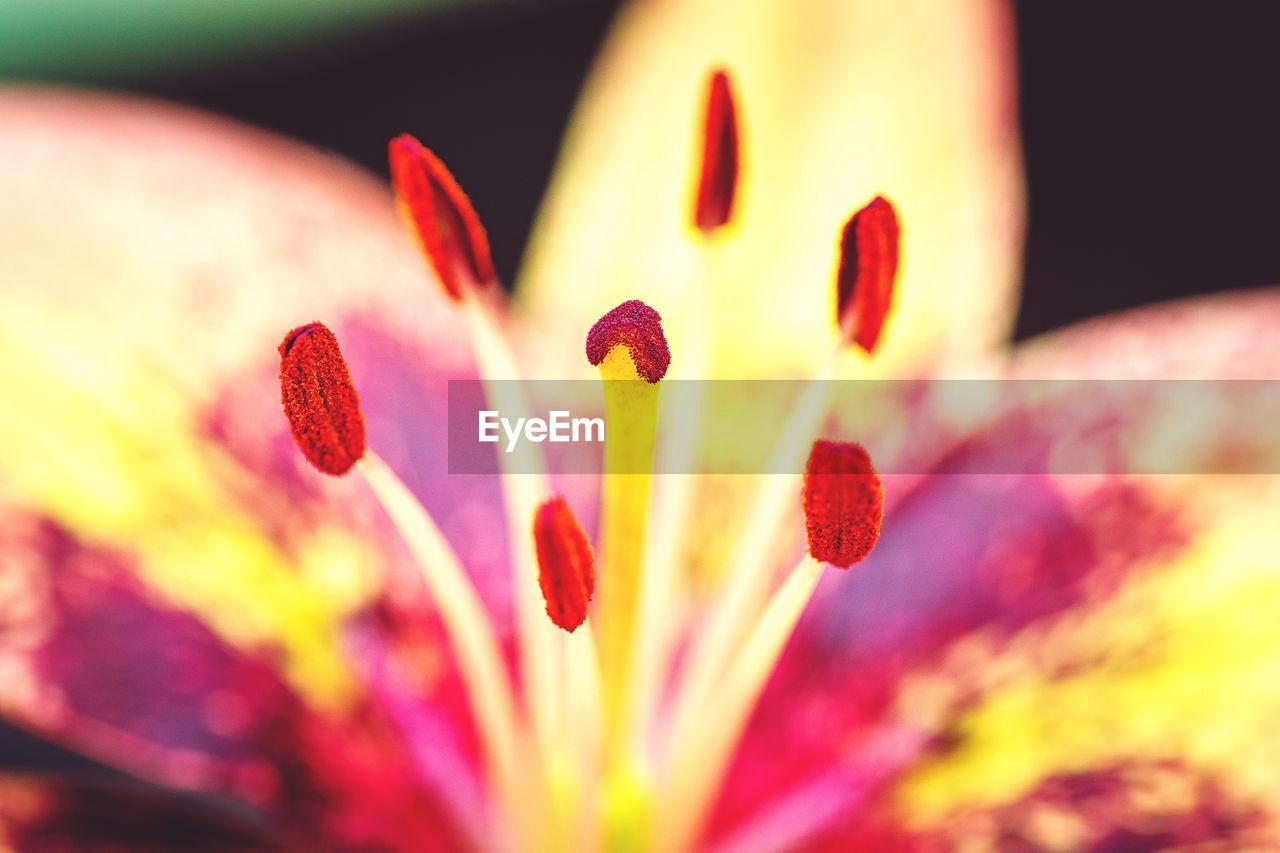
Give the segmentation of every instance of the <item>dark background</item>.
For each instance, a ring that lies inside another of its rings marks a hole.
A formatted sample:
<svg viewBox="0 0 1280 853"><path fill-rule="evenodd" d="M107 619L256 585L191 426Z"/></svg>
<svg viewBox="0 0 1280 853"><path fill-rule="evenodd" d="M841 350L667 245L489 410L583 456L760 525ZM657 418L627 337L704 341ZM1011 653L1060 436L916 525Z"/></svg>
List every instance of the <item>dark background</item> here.
<svg viewBox="0 0 1280 853"><path fill-rule="evenodd" d="M1184 295L1280 282L1280 117L1276 90L1280 75L1280 2L1176 4L1151 0L1077 0L1071 3L1016 2L1023 134L1030 196L1025 282L1017 335L1024 337L1094 314ZM510 281L577 90L616 5L606 0L559 0L439 14L259 58L195 69L173 76L122 81L122 87L200 106L318 144L385 173L385 141L405 129L428 137L483 212L500 274ZM72 759L0 725L0 765L50 767Z"/></svg>
<svg viewBox="0 0 1280 853"><path fill-rule="evenodd" d="M1265 0L1203 4L1103 0L1063 3L1023 0L1016 5L1023 133L1030 197L1024 297L1017 333L1022 338L1094 314L1177 296L1280 282L1280 101L1279 4ZM472 196L491 234L496 264L504 279L510 281L580 82L617 3L558 0L436 15L266 58L207 68L164 80L137 80L136 89L215 110L328 148L385 173L385 140L406 129L428 138Z"/></svg>

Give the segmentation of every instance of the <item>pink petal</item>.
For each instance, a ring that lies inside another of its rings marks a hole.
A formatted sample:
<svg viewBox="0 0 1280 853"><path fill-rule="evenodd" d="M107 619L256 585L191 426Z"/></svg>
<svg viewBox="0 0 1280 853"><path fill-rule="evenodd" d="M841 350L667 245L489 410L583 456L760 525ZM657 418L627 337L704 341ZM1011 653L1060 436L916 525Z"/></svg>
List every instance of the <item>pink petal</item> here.
<svg viewBox="0 0 1280 853"><path fill-rule="evenodd" d="M1275 529L1262 520L1275 500L1274 477L1005 475L959 473L985 470L983 458L1042 459L1070 435L1052 419L1015 413L961 442L926 477L886 477L885 493L898 495L886 515L881 541L856 574L825 579L753 718L707 837L733 844L811 842L816 850L869 837L902 822L909 796L901 786L965 748L967 713L997 699L1010 684L1077 677L1092 670L1140 674L1145 666L1142 649L1097 652L1048 638L1114 606L1121 595L1139 595L1153 580L1201 552L1219 531L1241 521L1264 544ZM1280 293L1186 303L1100 321L1029 346L1011 369L1018 376L1280 376L1280 356L1259 345L1280 320ZM922 847L963 837L981 815L958 794L954 811L941 825L909 824L902 827ZM1103 784L1109 775L1106 738L1095 719L1054 716L1065 742L1098 737L1098 764L1078 770L1086 784ZM1194 725L1269 746L1270 740L1227 700L1216 716ZM1123 625L1160 643L1160 626L1169 612L1137 609ZM1196 838L1185 833L1188 811L1157 811L1146 819L1170 838ZM1233 659L1226 644L1211 654L1224 678L1252 679L1250 661ZM1119 433L1145 425L1121 422L1100 405L1092 429ZM1228 429L1197 432L1206 452L1235 438ZM1249 804L1195 805L1215 820ZM1007 808L1028 808L1040 789L1023 787ZM1209 610L1224 626L1244 614ZM1183 667L1175 648L1161 673ZM1181 761L1176 740L1168 741L1166 759ZM1125 743L1117 741L1109 761L1121 761ZM1016 812L993 806L1001 819L1016 820ZM1089 827L1098 839L1105 835L1105 821ZM1142 417L1130 406L1124 417ZM1223 571L1234 566L1224 553Z"/></svg>
<svg viewBox="0 0 1280 853"><path fill-rule="evenodd" d="M268 649L250 655L221 641L194 617L155 600L138 582L126 557L82 544L53 521L7 511L3 549L18 559L8 577L8 614L0 655L10 675L10 688L0 700L1 712L70 747L156 781L188 790L230 796L266 818L270 833L295 844L362 848L371 845L392 846L408 832L448 837L457 831L434 798L422 787L393 726L379 707L363 703L336 712L311 709L277 674Z"/></svg>

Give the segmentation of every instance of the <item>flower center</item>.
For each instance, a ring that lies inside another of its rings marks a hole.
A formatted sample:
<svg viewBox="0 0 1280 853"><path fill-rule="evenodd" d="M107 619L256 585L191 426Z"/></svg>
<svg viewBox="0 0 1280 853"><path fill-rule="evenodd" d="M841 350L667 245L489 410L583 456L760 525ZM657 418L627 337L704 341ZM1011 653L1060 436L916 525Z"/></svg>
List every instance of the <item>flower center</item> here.
<svg viewBox="0 0 1280 853"><path fill-rule="evenodd" d="M607 425L597 556L566 498L552 494L538 444L526 442L498 455L506 511L521 691L507 675L497 634L461 561L422 504L375 453L366 449L359 400L333 334L319 322L294 329L280 346L282 399L295 439L309 462L326 474L360 473L407 544L446 629L478 728L493 796L523 848L643 849L653 843L679 850L695 843L748 719L827 564L846 568L867 556L878 538L883 512L883 488L866 452L858 445L817 439L829 407L836 356L821 365L783 426L768 469L806 474L762 476L716 594L688 627L678 620L689 608L680 581L680 542L696 512L686 474L656 500L652 490L661 382L673 360L657 310L631 299L605 314L586 334L586 359L600 369ZM520 378L518 363L504 334L485 232L465 195L437 157L406 134L392 141L390 155L396 199L431 268L468 323L476 361L492 405L504 410L528 411ZM873 353L888 311L897 267L898 222L892 206L879 196L847 221L836 283L837 354L851 342ZM737 179L739 131L728 76L719 70L710 78L694 224L709 258L713 236L732 216ZM773 545L787 523L798 525L797 492L801 494L809 552L781 577L772 563ZM702 426L697 405L690 408L683 439L662 450L678 458L692 453ZM707 356L698 335L688 348L687 376L701 380Z"/></svg>

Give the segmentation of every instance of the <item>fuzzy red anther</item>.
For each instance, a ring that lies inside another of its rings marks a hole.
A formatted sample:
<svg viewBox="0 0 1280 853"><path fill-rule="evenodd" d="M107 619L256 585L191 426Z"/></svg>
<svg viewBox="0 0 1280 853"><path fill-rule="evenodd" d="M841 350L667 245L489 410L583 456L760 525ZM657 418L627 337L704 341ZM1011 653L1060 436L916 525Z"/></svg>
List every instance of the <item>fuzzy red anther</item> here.
<svg viewBox="0 0 1280 853"><path fill-rule="evenodd" d="M536 511L533 530L539 567L539 584L545 601L547 614L557 626L571 633L585 621L594 585L594 554L580 523L563 497L557 496L544 502Z"/></svg>
<svg viewBox="0 0 1280 853"><path fill-rule="evenodd" d="M857 443L820 440L815 442L808 460L804 481L803 503L810 554L817 560L841 568L847 568L865 558L873 549L878 539L883 519L883 486L866 450Z"/></svg>
<svg viewBox="0 0 1280 853"><path fill-rule="evenodd" d="M702 158L694 216L696 226L706 235L727 223L731 218L737 186L739 166L739 138L735 105L729 79L725 69L716 69L712 74L708 85L704 121Z"/></svg>
<svg viewBox="0 0 1280 853"><path fill-rule="evenodd" d="M840 246L840 261L837 276L837 320L846 339L856 343L868 353L873 353L879 341L884 323L891 306L899 258L899 226L896 213L891 203L882 196L877 196L849 219L843 230Z"/></svg>
<svg viewBox="0 0 1280 853"><path fill-rule="evenodd" d="M346 473L363 455L365 448L365 425L357 393L335 336L324 324L316 322L295 328L287 334L278 349L281 357L280 374L282 403L297 445L310 463L323 473L338 476Z"/></svg>
<svg viewBox="0 0 1280 853"><path fill-rule="evenodd" d="M389 156L392 184L399 207L445 291L453 300L460 300L467 285L485 287L494 283L496 277L491 258L487 235L469 199L440 159L410 134L401 134L389 143Z"/></svg>

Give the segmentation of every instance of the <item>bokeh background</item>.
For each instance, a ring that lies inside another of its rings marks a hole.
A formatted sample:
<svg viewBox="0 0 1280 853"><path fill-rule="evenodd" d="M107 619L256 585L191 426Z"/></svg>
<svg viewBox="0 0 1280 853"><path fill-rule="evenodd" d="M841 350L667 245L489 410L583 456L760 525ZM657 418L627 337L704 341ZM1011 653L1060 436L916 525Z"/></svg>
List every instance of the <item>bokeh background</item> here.
<svg viewBox="0 0 1280 853"><path fill-rule="evenodd" d="M618 5L616 0L239 0L0 0L0 77L59 81L128 90L202 107L321 146L385 174L385 140L406 129L428 139L468 189L489 230L498 271L511 281L580 82ZM1262 0L1217 4L1210 13L1194 4L1089 0L1067 4L1015 1L1020 77L1020 105L1029 194L1024 292L1016 334L1023 338L1091 315L1180 296L1280 282L1280 118L1273 106L1280 65L1273 38L1280 29L1280 5Z"/></svg>
<svg viewBox="0 0 1280 853"><path fill-rule="evenodd" d="M489 230L499 274L511 280L579 85L618 4L608 0L241 0L0 0L0 79L56 82L137 92L201 107L310 142L385 174L385 142L406 129L430 141L469 191ZM1280 120L1274 107L1280 60L1272 42L1280 26L1280 5L1261 1L1220 4L1212 10L1143 0L1118 4L1104 0L1057 4L1025 0L1015 3L1020 71L1020 108L1029 192L1029 224L1018 338L1027 337L1091 315L1180 296L1280 282ZM85 766L79 758L0 727L0 764L9 767Z"/></svg>

